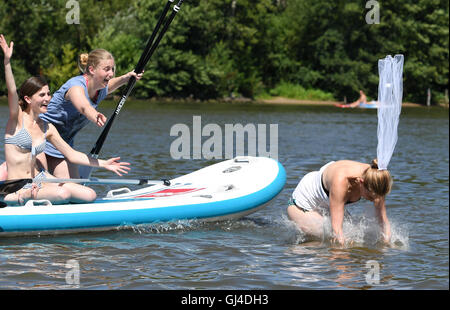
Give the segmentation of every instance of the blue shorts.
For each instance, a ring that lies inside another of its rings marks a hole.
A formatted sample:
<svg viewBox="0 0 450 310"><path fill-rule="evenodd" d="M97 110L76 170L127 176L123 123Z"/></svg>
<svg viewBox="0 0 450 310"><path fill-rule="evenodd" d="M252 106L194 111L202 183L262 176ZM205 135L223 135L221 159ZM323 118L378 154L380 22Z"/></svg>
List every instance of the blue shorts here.
<svg viewBox="0 0 450 310"><path fill-rule="evenodd" d="M44 151L47 155L58 158L65 158L65 157L60 151L55 148L55 146L48 141L47 140L45 147L45 151ZM75 141L71 140L67 143L73 148L74 142Z"/></svg>

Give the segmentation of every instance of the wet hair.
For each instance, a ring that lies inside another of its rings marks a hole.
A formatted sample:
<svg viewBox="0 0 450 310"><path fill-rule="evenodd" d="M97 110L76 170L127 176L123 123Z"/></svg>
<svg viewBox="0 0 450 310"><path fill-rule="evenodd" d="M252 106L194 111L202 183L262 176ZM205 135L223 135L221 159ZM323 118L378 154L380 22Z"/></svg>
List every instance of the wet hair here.
<svg viewBox="0 0 450 310"><path fill-rule="evenodd" d="M367 190L375 195L383 197L390 193L392 187L393 181L391 176L388 170L379 170L378 167L377 159L373 159L371 163L369 168L364 171L362 177L364 180L364 185Z"/></svg>
<svg viewBox="0 0 450 310"><path fill-rule="evenodd" d="M44 77L40 76L35 76L28 78L20 87L18 91L19 100L19 104L23 112L27 109L28 105L24 97L27 96L27 97L31 97L39 91L40 89L48 84Z"/></svg>
<svg viewBox="0 0 450 310"><path fill-rule="evenodd" d="M94 49L96 50L92 50L89 54L85 53L80 54L78 60L78 66L80 70L83 74L89 73L88 69L90 65L94 68L96 68L100 62L100 61L110 59L114 60L114 59L111 53L106 50L102 49ZM115 72L115 67L114 70Z"/></svg>

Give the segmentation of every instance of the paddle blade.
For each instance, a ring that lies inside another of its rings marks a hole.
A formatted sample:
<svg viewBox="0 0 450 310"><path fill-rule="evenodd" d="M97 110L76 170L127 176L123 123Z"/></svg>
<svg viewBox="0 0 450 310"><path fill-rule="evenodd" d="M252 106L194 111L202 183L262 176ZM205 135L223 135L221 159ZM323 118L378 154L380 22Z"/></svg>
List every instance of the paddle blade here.
<svg viewBox="0 0 450 310"><path fill-rule="evenodd" d="M93 168L89 166L79 166L78 169L80 178L82 179L86 179L90 178L91 173Z"/></svg>
<svg viewBox="0 0 450 310"><path fill-rule="evenodd" d="M29 179L20 179L16 180L0 181L0 195L6 195L15 192L19 190L26 184L31 182L33 180Z"/></svg>

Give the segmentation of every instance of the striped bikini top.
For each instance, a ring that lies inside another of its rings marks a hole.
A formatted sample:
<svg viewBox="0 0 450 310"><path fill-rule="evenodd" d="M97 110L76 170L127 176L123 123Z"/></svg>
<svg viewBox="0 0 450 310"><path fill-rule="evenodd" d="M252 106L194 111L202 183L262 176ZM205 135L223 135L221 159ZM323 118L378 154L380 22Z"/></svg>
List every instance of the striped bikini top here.
<svg viewBox="0 0 450 310"><path fill-rule="evenodd" d="M40 145L36 146L36 147L32 145L32 138L28 131L24 128L24 122L22 117L22 127L20 131L18 133L11 137L5 137L5 144L12 144L18 146L19 148L26 149L31 151L32 156L35 156L41 153L45 150L46 140L46 134L48 127L47 122L44 122L45 129L44 136L44 140Z"/></svg>

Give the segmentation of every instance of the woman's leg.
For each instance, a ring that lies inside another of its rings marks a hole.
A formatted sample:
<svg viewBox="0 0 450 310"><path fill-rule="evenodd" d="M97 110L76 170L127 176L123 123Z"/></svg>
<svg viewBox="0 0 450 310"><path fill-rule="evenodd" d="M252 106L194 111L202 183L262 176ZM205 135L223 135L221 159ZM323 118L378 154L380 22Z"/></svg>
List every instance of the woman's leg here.
<svg viewBox="0 0 450 310"><path fill-rule="evenodd" d="M7 168L6 161L4 162L0 165L0 181L3 181L7 179Z"/></svg>
<svg viewBox="0 0 450 310"><path fill-rule="evenodd" d="M91 202L95 200L97 196L96 192L91 188L84 186L80 184L70 183L66 183L61 186L65 189L69 191L71 196L70 198L70 202L75 203Z"/></svg>
<svg viewBox="0 0 450 310"><path fill-rule="evenodd" d="M31 185L33 186L27 188L23 188L13 193L7 194L4 198L4 202L8 204L9 205L24 205L28 200L36 198L39 187L35 184Z"/></svg>
<svg viewBox="0 0 450 310"><path fill-rule="evenodd" d="M322 215L315 211L304 211L295 205L290 205L287 209L287 213L289 218L296 223L297 226L307 235L319 238L323 238L323 233L324 231L323 226L325 221Z"/></svg>
<svg viewBox="0 0 450 310"><path fill-rule="evenodd" d="M42 185L42 189L39 191L37 199L47 199L58 204L59 203L66 203L70 202L75 203L90 202L96 199L97 196L95 191L89 187L74 183L46 183ZM46 178L55 178L55 177L46 172L45 174Z"/></svg>
<svg viewBox="0 0 450 310"><path fill-rule="evenodd" d="M60 184L52 183L41 184L41 188L34 184L32 188L22 189L14 193L9 194L4 197L4 202L10 205L18 204L21 205L25 204L29 199L40 200L46 199L50 201L54 204L75 203L91 202L96 199L96 194L94 190L88 187L79 184L69 183Z"/></svg>
<svg viewBox="0 0 450 310"><path fill-rule="evenodd" d="M42 185L42 188L38 191L36 199L46 199L50 201L54 204L75 203L91 202L96 199L96 194L94 190L88 187L79 184L71 183L58 184L52 183L47 183Z"/></svg>
<svg viewBox="0 0 450 310"><path fill-rule="evenodd" d="M59 158L48 155L46 155L47 159L48 171L54 176L58 178L79 178L78 167L78 165L73 164L69 162L63 158Z"/></svg>

